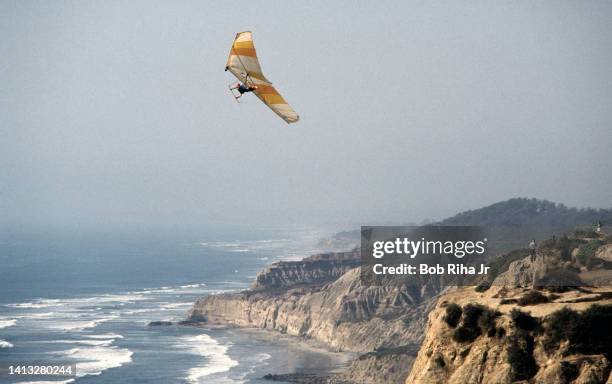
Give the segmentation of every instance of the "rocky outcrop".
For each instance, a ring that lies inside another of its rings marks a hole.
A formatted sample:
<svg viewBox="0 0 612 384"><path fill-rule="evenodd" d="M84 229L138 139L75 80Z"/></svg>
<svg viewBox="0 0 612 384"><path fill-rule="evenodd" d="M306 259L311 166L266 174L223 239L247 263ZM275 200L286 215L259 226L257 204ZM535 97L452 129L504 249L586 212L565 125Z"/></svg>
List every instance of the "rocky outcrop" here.
<svg viewBox="0 0 612 384"><path fill-rule="evenodd" d="M284 288L302 285L311 285L328 283L337 279L349 270L358 266L360 261L360 253L357 251L341 252L316 255L305 258L298 262L276 262L258 274L252 286L252 290L258 290L274 288Z"/></svg>
<svg viewBox="0 0 612 384"><path fill-rule="evenodd" d="M515 303L527 293L525 289L517 288L513 290L506 288L492 287L488 293L477 293L471 288L462 288L441 296L434 310L430 312L426 335L405 384L457 383L508 384L516 382L585 384L590 383L608 383L612 365L606 356L596 349L593 353L573 351L566 340L550 349L550 314L567 307L577 313L586 311L594 302L576 302L572 299L585 293L575 290L555 294L550 302L520 307L533 325L521 324L521 320L512 314L512 310L517 308ZM483 324L483 318L479 317L475 327L488 327L489 331L478 331L476 336L467 337L457 329L466 324L466 307L476 303L495 315L487 317L489 324ZM462 320L457 325L449 324L447 308L452 305L463 308ZM612 302L607 295L601 294L596 304L610 306Z"/></svg>
<svg viewBox="0 0 612 384"><path fill-rule="evenodd" d="M608 328L612 315L611 269L607 263L589 261L598 258L605 261L610 251L610 239L602 236L599 240L563 237L555 237L542 243L533 262L530 257L520 257L509 263L496 263L504 266L490 286L456 288L440 296L436 306L430 313L425 337L405 384L445 383L509 384L514 382L535 383L610 384L612 341Z"/></svg>
<svg viewBox="0 0 612 384"><path fill-rule="evenodd" d="M238 293L215 295L208 296L198 300L188 314L188 321L200 321L212 324L226 324L244 327L254 327L278 331L286 334L318 340L338 351L369 352L381 347L394 347L410 344L420 343L423 333L425 318L424 314L432 305L431 299L417 296L400 287L372 287L362 286L359 277L359 268L354 268L332 283L315 287L300 287L283 290L246 291Z"/></svg>
<svg viewBox="0 0 612 384"><path fill-rule="evenodd" d="M612 244L607 244L603 245L598 249L596 253L596 257L607 262L612 262Z"/></svg>
<svg viewBox="0 0 612 384"><path fill-rule="evenodd" d="M311 375L296 377L291 380L321 380L365 384L400 383L489 383L501 384L519 381L539 383L605 383L612 367L606 355L600 351L592 353L569 351L566 345L558 345L553 350L545 348L545 337L533 330L519 329L510 311L519 305L541 324L552 313L566 307L583 312L595 304L612 305L612 292L594 289L558 287L554 292L533 293L538 284L565 279L575 286L582 282L609 281L609 270L591 270L573 255L575 248L589 243L564 237L555 240L538 251L538 256L533 262L523 251L513 252L497 266L491 281L477 287L454 288L439 298L442 283L434 279L425 279L412 286L403 285L397 281L386 281L384 286L368 286L361 283L358 251L318 255L296 262L278 262L261 272L250 290L204 297L196 302L184 323L262 328L321 342L334 350L361 353L348 369L331 379ZM458 324L450 325L446 319L447 309L452 303L473 315L459 315ZM591 252L606 261L608 257L609 246ZM530 370L526 380L516 372L523 368Z"/></svg>
<svg viewBox="0 0 612 384"><path fill-rule="evenodd" d="M436 290L428 288L424 289L393 284L386 286L369 286L361 284L358 254L358 251L314 256L298 262L283 262L274 264L258 275L252 289L243 292L212 295L199 299L189 312L185 324L205 323L209 325L216 325L262 328L320 342L333 350L361 353L361 357L355 359L345 372L334 375L328 382L370 384L402 383L410 370L410 362L414 359L423 336L427 314L435 304ZM319 377L302 377L293 380L324 380Z"/></svg>
<svg viewBox="0 0 612 384"><path fill-rule="evenodd" d="M496 277L491 286L522 287L531 287L535 282L544 277L549 269L549 265L545 262L546 256L540 253L532 262L529 256L513 262L508 266L508 270L502 273Z"/></svg>

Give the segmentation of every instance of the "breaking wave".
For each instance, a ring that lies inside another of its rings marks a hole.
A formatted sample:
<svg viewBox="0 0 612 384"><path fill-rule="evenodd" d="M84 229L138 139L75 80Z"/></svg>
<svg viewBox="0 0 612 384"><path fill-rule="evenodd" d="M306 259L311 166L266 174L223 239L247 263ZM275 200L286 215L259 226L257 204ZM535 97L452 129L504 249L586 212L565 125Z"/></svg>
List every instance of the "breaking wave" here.
<svg viewBox="0 0 612 384"><path fill-rule="evenodd" d="M4 340L0 340L0 348L11 348L15 346L13 344L9 342Z"/></svg>
<svg viewBox="0 0 612 384"><path fill-rule="evenodd" d="M15 319L1 318L0 319L0 329L9 327L14 326L17 322Z"/></svg>
<svg viewBox="0 0 612 384"><path fill-rule="evenodd" d="M189 383L199 383L201 379L211 375L228 371L239 364L237 361L230 358L227 353L229 346L225 345L221 345L213 338L206 334L196 335L198 336L187 337L182 339L185 344L180 345L190 347L193 352L206 358L205 362L201 365L189 369L186 379Z"/></svg>
<svg viewBox="0 0 612 384"><path fill-rule="evenodd" d="M70 360L74 360L77 365L77 377L81 377L89 375L99 375L104 371L108 369L120 367L131 362L133 353L129 349L111 345L115 340L123 337L113 333L107 333L109 334L89 335L88 339L66 340L67 343L74 343L82 346L59 352Z"/></svg>

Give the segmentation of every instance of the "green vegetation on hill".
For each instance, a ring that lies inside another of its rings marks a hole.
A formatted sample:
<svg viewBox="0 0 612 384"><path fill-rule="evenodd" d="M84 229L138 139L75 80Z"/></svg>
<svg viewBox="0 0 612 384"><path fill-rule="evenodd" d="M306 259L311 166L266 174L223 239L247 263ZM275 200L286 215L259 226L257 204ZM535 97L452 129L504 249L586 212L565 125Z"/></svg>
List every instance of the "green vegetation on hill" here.
<svg viewBox="0 0 612 384"><path fill-rule="evenodd" d="M601 240L593 240L585 244L580 247L576 256L577 260L584 266L591 267L592 264L595 257L595 254L598 248L606 243Z"/></svg>
<svg viewBox="0 0 612 384"><path fill-rule="evenodd" d="M487 233L489 248L489 255L492 256L520 248L526 247L530 240L534 238L539 241L546 239L555 234L572 233L578 227L589 233L593 232L592 225L599 221L607 225L612 225L612 209L570 208L565 205L544 200L524 198L514 198L477 209L466 211L432 224L433 225L471 225L483 227ZM320 246L328 246L334 248L351 248L355 245L359 244L360 234L359 230L340 232L328 239L321 241Z"/></svg>
<svg viewBox="0 0 612 384"><path fill-rule="evenodd" d="M539 240L547 238L554 234L565 233L572 233L576 227L581 226L587 229L596 222L612 223L612 209L570 208L563 205L544 200L521 198L514 198L478 209L466 211L437 223L441 225L475 225L482 226L487 232L492 253L500 253L509 251L513 249L525 247L532 238Z"/></svg>

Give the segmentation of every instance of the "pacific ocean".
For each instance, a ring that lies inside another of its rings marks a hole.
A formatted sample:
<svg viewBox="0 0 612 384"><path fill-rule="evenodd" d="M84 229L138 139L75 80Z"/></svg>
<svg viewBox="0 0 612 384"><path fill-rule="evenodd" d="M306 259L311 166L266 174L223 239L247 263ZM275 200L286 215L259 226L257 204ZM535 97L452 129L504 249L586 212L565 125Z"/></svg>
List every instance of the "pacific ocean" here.
<svg viewBox="0 0 612 384"><path fill-rule="evenodd" d="M285 373L331 369L337 361L332 354L312 348L306 348L290 339L269 340L265 335L234 329L208 329L176 325L197 298L207 294L245 289L249 286L258 271L275 260L294 259L318 252L317 241L324 234L307 228L257 230L246 227L226 227L193 235L98 234L94 235L46 233L32 234L4 234L0 241L0 365L76 364L76 377L29 376L0 374L0 383L39 382L116 383L266 383L260 379L266 373ZM168 326L149 326L149 321L168 321L175 324Z"/></svg>

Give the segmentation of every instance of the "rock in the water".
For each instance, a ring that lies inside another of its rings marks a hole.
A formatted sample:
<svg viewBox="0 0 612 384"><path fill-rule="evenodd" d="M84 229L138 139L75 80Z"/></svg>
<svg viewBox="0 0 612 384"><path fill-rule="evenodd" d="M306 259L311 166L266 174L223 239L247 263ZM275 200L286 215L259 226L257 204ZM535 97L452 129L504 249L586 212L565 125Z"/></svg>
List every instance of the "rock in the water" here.
<svg viewBox="0 0 612 384"><path fill-rule="evenodd" d="M170 321L152 321L150 322L149 322L148 326L169 326L174 324Z"/></svg>

